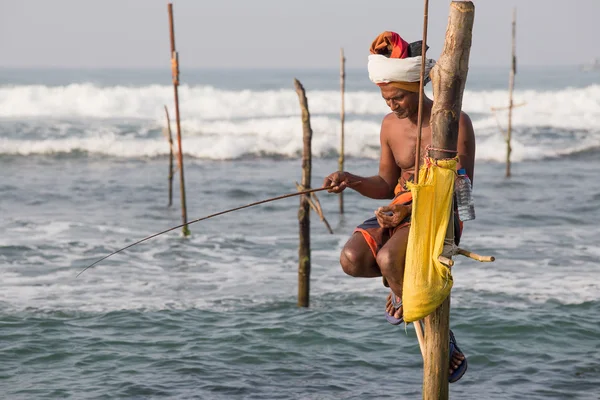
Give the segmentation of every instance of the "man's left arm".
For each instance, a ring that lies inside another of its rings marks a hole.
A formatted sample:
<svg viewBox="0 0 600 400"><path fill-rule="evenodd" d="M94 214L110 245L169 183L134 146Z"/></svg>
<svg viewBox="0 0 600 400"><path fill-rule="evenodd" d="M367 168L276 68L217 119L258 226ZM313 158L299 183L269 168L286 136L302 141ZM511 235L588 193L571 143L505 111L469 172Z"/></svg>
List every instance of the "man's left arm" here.
<svg viewBox="0 0 600 400"><path fill-rule="evenodd" d="M459 131L458 135L457 148L459 160L459 168L464 168L472 183L474 178L475 149L476 151L475 136L473 126L469 116L466 113L462 112L459 122Z"/></svg>

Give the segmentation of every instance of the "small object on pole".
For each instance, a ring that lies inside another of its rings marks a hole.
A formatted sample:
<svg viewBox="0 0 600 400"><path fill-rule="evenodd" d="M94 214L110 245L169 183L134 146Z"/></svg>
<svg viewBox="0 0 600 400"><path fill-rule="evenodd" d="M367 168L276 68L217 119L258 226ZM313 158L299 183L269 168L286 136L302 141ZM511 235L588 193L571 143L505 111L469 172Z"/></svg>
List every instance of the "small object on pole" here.
<svg viewBox="0 0 600 400"><path fill-rule="evenodd" d="M172 193L174 170L174 159L173 142L169 114L167 106L164 106L165 110L167 123L167 130L170 154L169 155L169 171L168 178L169 182L168 189L168 206L170 207L172 204Z"/></svg>
<svg viewBox="0 0 600 400"><path fill-rule="evenodd" d="M298 289L298 306L303 307L309 307L310 277L311 268L310 249L310 207L308 194L300 196L300 205L298 213L300 235L299 246ZM312 137L312 130L310 122L310 115L305 90L301 83L296 79L294 79L294 85L299 98L303 130L302 182L301 183L303 188L310 188L312 161L311 147Z"/></svg>
<svg viewBox="0 0 600 400"><path fill-rule="evenodd" d="M338 170L343 172L344 168L345 146L344 139L345 141L345 131L344 133L345 125L345 60L344 51L342 47L340 50L340 78L341 100L341 111L340 115L341 125L341 140L339 160ZM340 214L344 214L343 192L339 192L339 200Z"/></svg>
<svg viewBox="0 0 600 400"><path fill-rule="evenodd" d="M439 261L443 264L448 267L452 267L454 265L454 261L451 259L447 257L440 255L438 258Z"/></svg>
<svg viewBox="0 0 600 400"><path fill-rule="evenodd" d="M422 320L418 320L413 323L418 340L420 349L422 356L423 360L425 357L425 353L424 342L425 338L423 329Z"/></svg>
<svg viewBox="0 0 600 400"><path fill-rule="evenodd" d="M511 176L511 167L510 158L512 150L511 146L512 126L512 109L514 108L513 101L514 82L516 73L516 8L513 8L512 27L512 47L511 68L509 76L509 95L508 118L508 124L506 140L507 144L506 165L506 173L505 175L507 178Z"/></svg>
<svg viewBox="0 0 600 400"><path fill-rule="evenodd" d="M175 112L177 132L178 150L178 158L180 182L181 199L182 213L183 227L182 231L184 236L190 236L190 231L187 222L187 215L184 174L183 161L183 156L181 136L181 130L178 93L179 75L178 54L175 47L175 40L173 14L173 7L172 3L168 3L169 24L170 32L170 38L171 60L173 85L174 89Z"/></svg>
<svg viewBox="0 0 600 400"><path fill-rule="evenodd" d="M464 249L460 248L457 249L457 254L459 254L477 261L484 262L494 262L496 257L492 256L483 256Z"/></svg>
<svg viewBox="0 0 600 400"><path fill-rule="evenodd" d="M432 146L437 149L431 151L431 156L436 159L445 159L454 157L457 146L459 121L461 113L463 92L467 76L475 8L472 1L451 1L449 17L444 47L441 55L431 73L432 85L435 98L431 114ZM423 393L423 399L448 399L449 353L449 329L450 295L433 313L425 317L425 347ZM453 225L453 216L450 218L446 238L452 243L454 239Z"/></svg>

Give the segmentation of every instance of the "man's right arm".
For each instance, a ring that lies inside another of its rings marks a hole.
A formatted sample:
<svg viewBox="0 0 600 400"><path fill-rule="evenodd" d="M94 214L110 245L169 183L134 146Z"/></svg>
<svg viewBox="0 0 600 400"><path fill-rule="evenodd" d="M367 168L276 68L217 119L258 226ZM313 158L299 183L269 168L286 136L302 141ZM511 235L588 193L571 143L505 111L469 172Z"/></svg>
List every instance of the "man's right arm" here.
<svg viewBox="0 0 600 400"><path fill-rule="evenodd" d="M375 176L364 177L342 171L337 171L324 179L323 187L334 186L329 192L339 193L347 187L351 188L363 195L375 199L388 199L393 198L395 185L397 182L401 172L395 161L393 153L388 143L387 137L390 129L388 126L388 116L383 121L380 134L380 142L381 150L379 166L379 174Z"/></svg>
<svg viewBox="0 0 600 400"><path fill-rule="evenodd" d="M393 188L390 192L390 187L381 176L364 177L343 171L337 171L326 177L323 184L323 187L335 186L327 192L339 193L343 191L346 187L350 187L365 196L375 199L387 199L393 197Z"/></svg>

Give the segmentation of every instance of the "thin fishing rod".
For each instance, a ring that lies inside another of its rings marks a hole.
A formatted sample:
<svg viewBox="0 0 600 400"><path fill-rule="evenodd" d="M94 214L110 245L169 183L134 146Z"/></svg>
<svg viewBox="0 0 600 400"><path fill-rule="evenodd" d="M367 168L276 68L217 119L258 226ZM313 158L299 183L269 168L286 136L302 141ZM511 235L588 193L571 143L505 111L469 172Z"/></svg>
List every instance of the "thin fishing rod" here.
<svg viewBox="0 0 600 400"><path fill-rule="evenodd" d="M417 124L418 128L415 156L415 161L414 184L418 183L421 144L422 128L422 120L424 96L425 69L427 45L426 46L427 38L428 16L428 0L424 0L424 11L423 34L421 56L420 85L418 113L418 120Z"/></svg>
<svg viewBox="0 0 600 400"><path fill-rule="evenodd" d="M273 201L320 191L332 189L336 185L329 185L331 186L314 189L311 189L284 195L260 201L234 208L223 211L190 221L185 224L181 224L149 236L111 253L94 262L94 263L88 266L78 273L76 278L88 269L106 259L131 247L158 236L184 226L231 212L254 206Z"/></svg>

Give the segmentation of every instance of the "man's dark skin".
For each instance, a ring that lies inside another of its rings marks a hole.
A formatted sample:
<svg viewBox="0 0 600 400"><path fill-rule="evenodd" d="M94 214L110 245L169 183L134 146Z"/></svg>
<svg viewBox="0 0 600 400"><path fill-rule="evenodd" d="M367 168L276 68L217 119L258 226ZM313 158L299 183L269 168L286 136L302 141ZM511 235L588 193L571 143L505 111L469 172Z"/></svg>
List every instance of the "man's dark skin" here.
<svg viewBox="0 0 600 400"><path fill-rule="evenodd" d="M400 89L389 84L380 87L382 96L392 112L385 116L382 123L380 134L381 151L378 175L367 177L358 176L347 172L338 171L331 174L324 180L323 187L335 185L329 192L340 193L348 186L369 198L378 199L393 199L394 191L400 177L410 180L414 174L415 157L418 129L417 125L419 94ZM355 232L345 245L341 253L340 262L345 273L355 277L385 277L391 289L400 299L402 295L405 257L410 226L407 226L396 231L374 257L361 232ZM467 114L461 112L457 146L459 161L459 168L464 168L472 182L474 177L475 137L471 121ZM380 226L386 228L396 227L411 211L411 206L397 204L378 208L375 213ZM426 149L431 143L432 135L429 123L433 101L425 96L422 119L421 156L426 156ZM450 362L450 374L460 366L465 357L462 353L455 351ZM390 293L387 300L386 311L398 319L403 315L402 307L394 310Z"/></svg>

